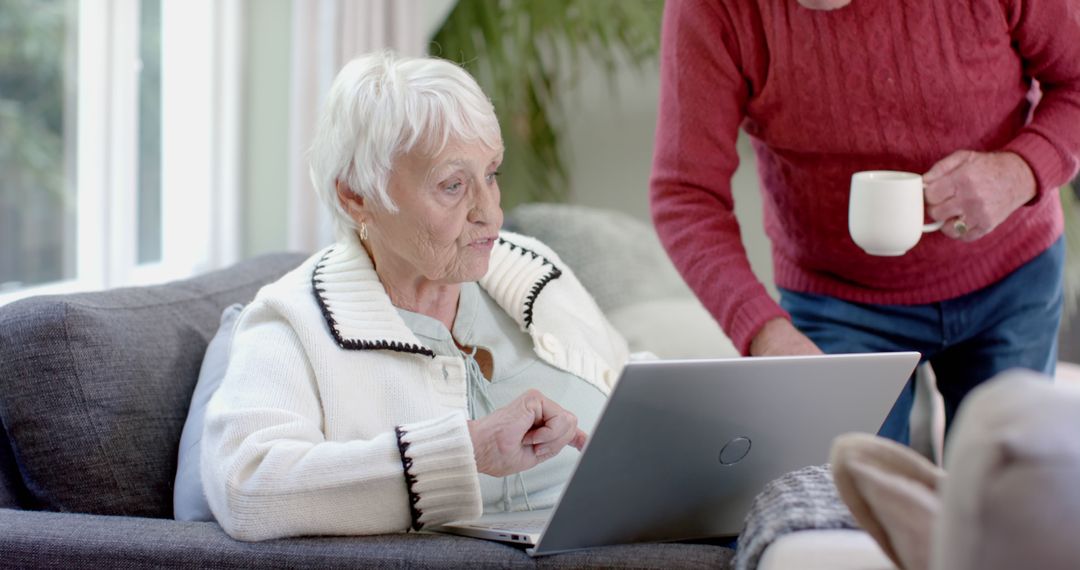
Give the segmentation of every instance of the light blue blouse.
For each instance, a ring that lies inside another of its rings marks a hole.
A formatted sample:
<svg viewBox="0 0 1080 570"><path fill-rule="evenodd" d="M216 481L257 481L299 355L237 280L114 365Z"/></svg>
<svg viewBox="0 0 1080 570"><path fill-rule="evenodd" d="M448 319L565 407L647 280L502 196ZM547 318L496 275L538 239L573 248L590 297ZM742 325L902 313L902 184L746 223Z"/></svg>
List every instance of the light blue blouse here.
<svg viewBox="0 0 1080 570"><path fill-rule="evenodd" d="M453 336L440 321L428 316L397 308L405 323L424 344L439 356L457 356L465 359L468 378L468 410L473 420L509 403L528 389L534 388L575 415L582 430L590 435L606 398L599 389L578 377L549 365L535 355L531 336L520 330L516 322L475 282L462 283L456 319L453 325ZM547 508L555 504L581 453L568 446L556 456L521 474L502 478L479 475L485 513ZM474 358L458 349L454 338L462 345L488 350L493 360L492 378L484 378Z"/></svg>

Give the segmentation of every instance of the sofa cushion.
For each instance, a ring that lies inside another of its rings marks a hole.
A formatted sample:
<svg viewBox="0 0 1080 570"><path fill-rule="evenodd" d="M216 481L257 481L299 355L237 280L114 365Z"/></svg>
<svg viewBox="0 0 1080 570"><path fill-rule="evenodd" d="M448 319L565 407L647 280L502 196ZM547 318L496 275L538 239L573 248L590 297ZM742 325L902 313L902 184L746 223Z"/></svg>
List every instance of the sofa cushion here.
<svg viewBox="0 0 1080 570"><path fill-rule="evenodd" d="M187 280L157 286L116 289L103 292L29 298L0 308L0 415L27 494L21 507L58 511L158 517L172 517L172 490L179 438L207 342L216 331L223 308L233 303L249 301L263 284L274 280L304 260L300 254L278 254L242 262L229 268Z"/></svg>
<svg viewBox="0 0 1080 570"><path fill-rule="evenodd" d="M699 301L693 297L669 297L629 304L609 311L607 316L611 323L625 338L631 352L648 351L663 359L732 358L740 356L738 350Z"/></svg>
<svg viewBox="0 0 1080 570"><path fill-rule="evenodd" d="M27 494L25 487L22 483L6 432L0 422L0 508L18 508L24 501Z"/></svg>
<svg viewBox="0 0 1080 570"><path fill-rule="evenodd" d="M662 358L738 357L739 353L719 326L678 274L649 224L623 213L575 205L542 203L519 205L507 216L507 229L535 237L556 251L595 299L615 328L625 337L631 352L650 352Z"/></svg>
<svg viewBox="0 0 1080 570"><path fill-rule="evenodd" d="M852 529L823 529L821 530L807 530L786 534L777 539L763 552L756 570L841 570L894 569L895 566L870 535L863 531Z"/></svg>
<svg viewBox="0 0 1080 570"><path fill-rule="evenodd" d="M693 568L712 569L726 568L734 553L731 549L710 544L690 543L636 544L596 548L535 558L519 547L495 542L426 532L347 537L311 537L280 539L254 543L233 540L215 523L34 512L0 509L0 567L23 568L313 568L442 568L624 568L647 569Z"/></svg>
<svg viewBox="0 0 1080 570"><path fill-rule="evenodd" d="M221 383L227 370L229 354L231 348L235 324L244 306L238 303L229 306L222 313L219 329L207 346L202 362L197 383L192 396L186 420L181 434L174 491L174 519L182 521L214 521L202 484L200 467L201 446L206 408L211 398Z"/></svg>

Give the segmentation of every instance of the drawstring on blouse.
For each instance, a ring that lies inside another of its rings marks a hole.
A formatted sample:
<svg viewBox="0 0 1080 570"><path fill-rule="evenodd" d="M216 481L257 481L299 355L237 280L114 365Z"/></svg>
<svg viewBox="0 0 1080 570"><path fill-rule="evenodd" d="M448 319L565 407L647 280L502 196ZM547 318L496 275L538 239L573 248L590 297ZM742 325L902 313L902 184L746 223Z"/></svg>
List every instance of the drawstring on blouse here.
<svg viewBox="0 0 1080 570"><path fill-rule="evenodd" d="M491 400L488 391L489 382L485 379L478 363L475 358L477 347L473 346L471 353L467 353L463 350L459 350L464 358L466 371L466 376L468 380L468 389L471 393L468 399L469 413L471 418L476 418L482 416L474 407L474 400L478 398L486 409L482 415L486 415L494 412L494 405Z"/></svg>
<svg viewBox="0 0 1080 570"><path fill-rule="evenodd" d="M470 353L458 348L464 359L466 371L468 396L468 409L470 418L476 419L480 415L474 406L474 400L479 400L485 409L483 416L492 413L495 408L488 391L490 383L484 377L479 365L475 358L478 348L474 345ZM511 486L509 477L503 477L503 496L501 501L504 511L509 512L512 506ZM516 476L517 482L520 487L527 510L533 510L522 473L518 472Z"/></svg>

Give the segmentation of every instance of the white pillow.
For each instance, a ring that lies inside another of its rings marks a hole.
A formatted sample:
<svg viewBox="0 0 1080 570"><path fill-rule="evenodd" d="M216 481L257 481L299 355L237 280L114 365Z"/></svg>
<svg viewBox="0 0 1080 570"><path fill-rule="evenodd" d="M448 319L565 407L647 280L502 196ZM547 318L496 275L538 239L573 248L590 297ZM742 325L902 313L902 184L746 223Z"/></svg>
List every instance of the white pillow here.
<svg viewBox="0 0 1080 570"><path fill-rule="evenodd" d="M235 303L223 311L218 331L208 344L202 363L198 381L193 393L187 417L180 440L177 470L174 486L174 519L185 521L215 521L205 496L200 474L200 453L206 407L214 393L220 385L227 369L228 358L233 336L234 325L244 306Z"/></svg>
<svg viewBox="0 0 1080 570"><path fill-rule="evenodd" d="M626 339L631 352L648 351L664 359L699 358L724 358L740 356L739 352L707 311L695 297L672 297L638 302L611 310L607 314L611 323Z"/></svg>

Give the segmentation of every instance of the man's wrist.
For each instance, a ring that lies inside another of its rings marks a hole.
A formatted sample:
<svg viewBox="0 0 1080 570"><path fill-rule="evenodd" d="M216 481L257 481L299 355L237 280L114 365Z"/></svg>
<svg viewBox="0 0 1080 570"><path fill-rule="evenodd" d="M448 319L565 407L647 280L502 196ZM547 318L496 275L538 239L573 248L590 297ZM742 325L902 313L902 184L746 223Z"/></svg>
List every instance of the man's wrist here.
<svg viewBox="0 0 1080 570"><path fill-rule="evenodd" d="M1038 184L1033 170L1026 160L1022 156L1015 152L1009 151L1003 151L1001 154L1005 156L1016 176L1016 183L1012 185L1016 190L1018 204L1022 205L1028 203L1037 196L1038 190Z"/></svg>
<svg viewBox="0 0 1080 570"><path fill-rule="evenodd" d="M777 317L769 320L760 328L751 341L749 351L751 356L755 356L763 354L769 351L770 342L772 338L778 331L786 326L791 326L789 321L785 318Z"/></svg>

